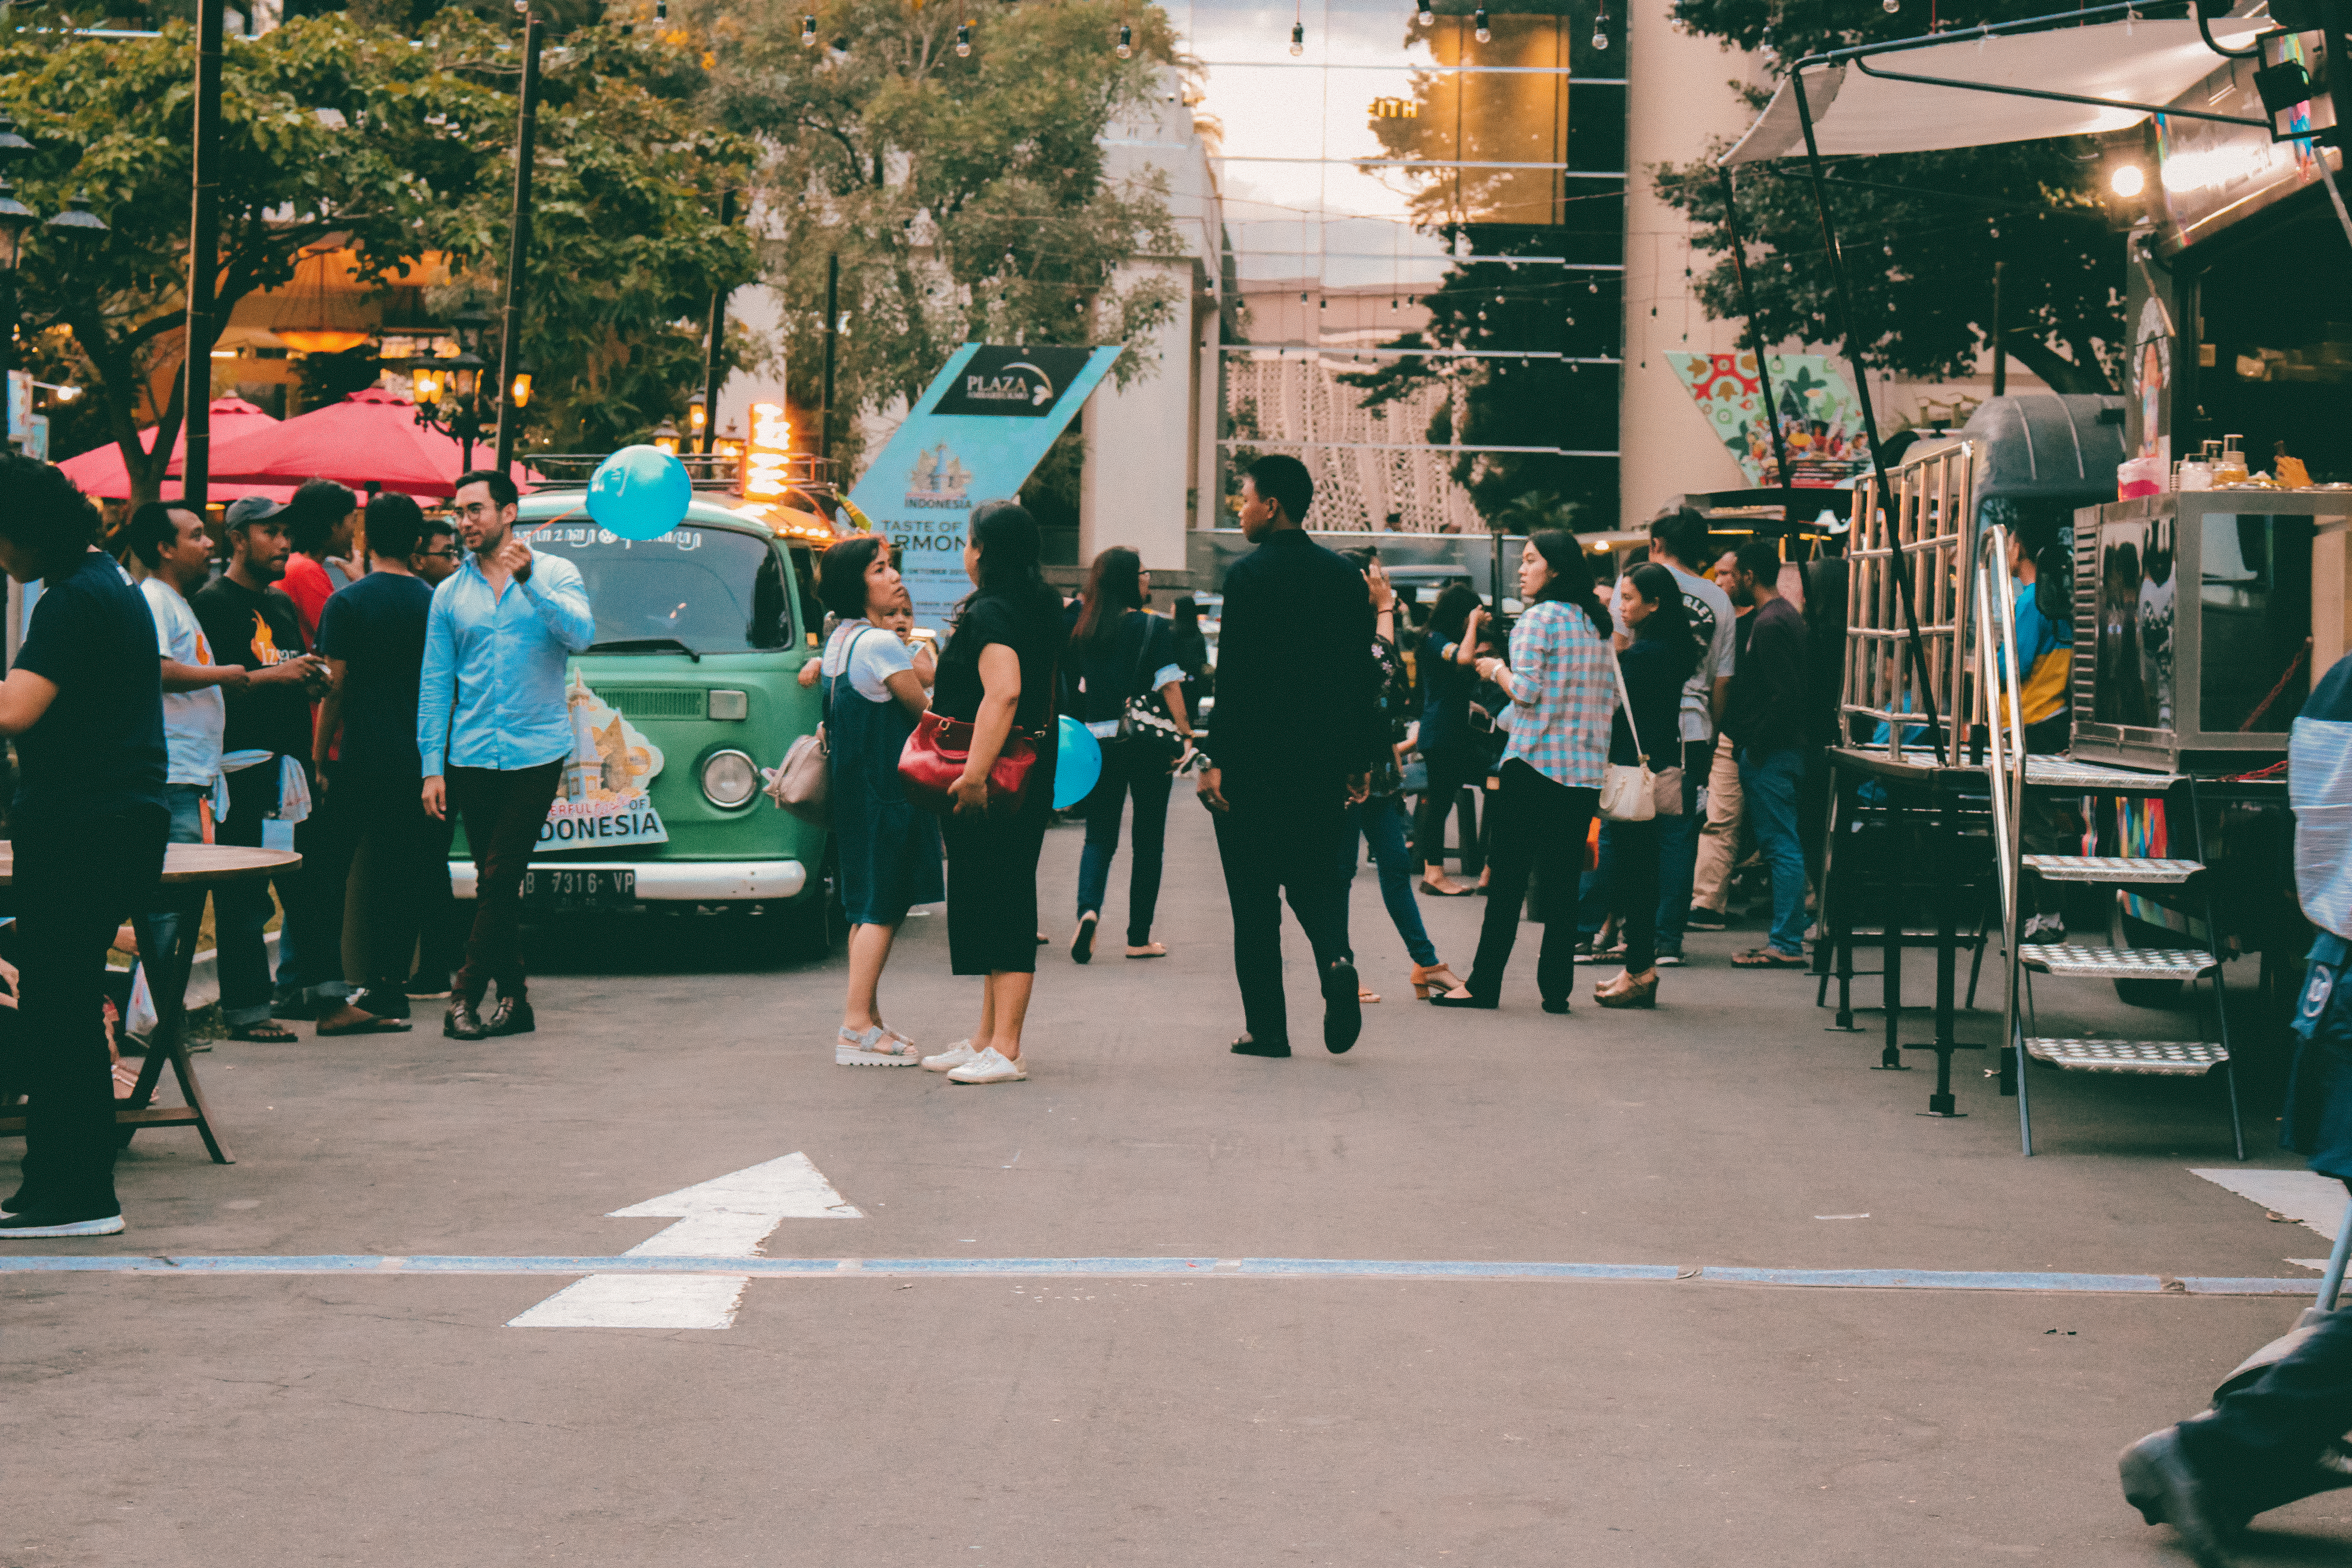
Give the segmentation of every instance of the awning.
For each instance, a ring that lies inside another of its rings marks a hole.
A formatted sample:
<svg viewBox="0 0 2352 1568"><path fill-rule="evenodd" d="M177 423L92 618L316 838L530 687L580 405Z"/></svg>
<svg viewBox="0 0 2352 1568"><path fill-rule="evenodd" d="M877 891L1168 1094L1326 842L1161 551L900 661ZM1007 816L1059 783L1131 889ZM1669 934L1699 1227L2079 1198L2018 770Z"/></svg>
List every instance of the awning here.
<svg viewBox="0 0 2352 1568"><path fill-rule="evenodd" d="M2126 130L2147 117L2145 110L2047 100L1882 79L1872 70L2152 105L2168 105L2227 62L2205 45L2193 20L2138 20L2010 35L1962 35L1952 42L1874 52L1869 58L1806 69L1804 84L1820 152L1825 156L1910 153ZM1805 146L1790 80L1784 80L1756 123L1718 162L1732 164L1801 155ZM2226 47L2245 48L2265 18L2214 23L2216 40Z"/></svg>

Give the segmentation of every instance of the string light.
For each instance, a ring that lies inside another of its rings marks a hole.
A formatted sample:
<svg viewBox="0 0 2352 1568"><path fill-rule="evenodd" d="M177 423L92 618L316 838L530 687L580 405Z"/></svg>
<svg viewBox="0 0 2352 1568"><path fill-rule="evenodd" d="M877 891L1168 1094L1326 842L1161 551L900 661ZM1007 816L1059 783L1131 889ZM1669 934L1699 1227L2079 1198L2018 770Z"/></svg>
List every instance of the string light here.
<svg viewBox="0 0 2352 1568"><path fill-rule="evenodd" d="M1118 29L1118 41L1115 52L1118 58L1124 59L1132 58L1133 51L1131 25L1122 22Z"/></svg>
<svg viewBox="0 0 2352 1568"><path fill-rule="evenodd" d="M1901 6L1901 0L1882 0L1882 8L1885 13L1892 15L1899 13Z"/></svg>
<svg viewBox="0 0 2352 1568"><path fill-rule="evenodd" d="M804 15L800 41L803 47L814 47L817 42L817 25L815 16L812 15Z"/></svg>
<svg viewBox="0 0 2352 1568"><path fill-rule="evenodd" d="M1488 25L1488 13L1483 5L1476 8L1474 19L1474 36L1476 41L1483 44L1491 41L1491 31Z"/></svg>
<svg viewBox="0 0 2352 1568"><path fill-rule="evenodd" d="M1289 53L1296 58L1304 54L1304 34L1303 22L1295 22L1291 33Z"/></svg>
<svg viewBox="0 0 2352 1568"><path fill-rule="evenodd" d="M1596 15L1593 33L1591 43L1594 50L1604 51L1611 47L1607 28L1610 18L1604 5Z"/></svg>
<svg viewBox="0 0 2352 1568"><path fill-rule="evenodd" d="M667 19L667 0L656 0L655 17L657 23L666 23Z"/></svg>
<svg viewBox="0 0 2352 1568"><path fill-rule="evenodd" d="M967 20L957 28L954 40L954 51L959 58L969 58L972 51L971 21Z"/></svg>

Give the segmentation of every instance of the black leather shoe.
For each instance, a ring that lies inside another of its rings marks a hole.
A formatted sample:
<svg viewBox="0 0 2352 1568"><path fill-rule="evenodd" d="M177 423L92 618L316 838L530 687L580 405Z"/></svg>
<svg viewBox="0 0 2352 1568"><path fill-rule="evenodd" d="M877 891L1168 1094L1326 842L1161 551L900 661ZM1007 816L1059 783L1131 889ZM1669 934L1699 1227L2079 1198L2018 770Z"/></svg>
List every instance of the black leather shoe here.
<svg viewBox="0 0 2352 1568"><path fill-rule="evenodd" d="M527 999L509 1000L502 996L491 1013L483 1020L487 1036L496 1037L517 1035L535 1032L535 1016Z"/></svg>
<svg viewBox="0 0 2352 1568"><path fill-rule="evenodd" d="M2202 1568L2231 1568L2222 1536L2231 1524L2192 1468L2180 1447L2177 1425L2148 1436L2124 1449L2118 1467L2125 1494L2148 1524L2170 1522L2181 1545Z"/></svg>
<svg viewBox="0 0 2352 1568"><path fill-rule="evenodd" d="M488 1031L479 1013L478 1004L457 997L452 1000L445 1016L443 1033L446 1037L472 1041L487 1038Z"/></svg>
<svg viewBox="0 0 2352 1568"><path fill-rule="evenodd" d="M1566 1015L1570 1012L1570 1004L1566 998L1548 999L1541 1002L1542 1010L1547 1014Z"/></svg>
<svg viewBox="0 0 2352 1568"><path fill-rule="evenodd" d="M1333 1054L1343 1054L1350 1049L1360 1037L1362 1020L1360 979L1352 963L1343 959L1328 967L1322 978L1322 992L1326 1005L1323 1030L1327 1049Z"/></svg>
<svg viewBox="0 0 2352 1568"><path fill-rule="evenodd" d="M1287 1058L1292 1053L1286 1041L1261 1042L1245 1034L1233 1042L1230 1047L1232 1054L1274 1058Z"/></svg>
<svg viewBox="0 0 2352 1568"><path fill-rule="evenodd" d="M1441 993L1432 995L1429 1000L1432 1005L1439 1007L1492 1010L1498 1008L1498 998L1481 997L1475 994L1461 997Z"/></svg>

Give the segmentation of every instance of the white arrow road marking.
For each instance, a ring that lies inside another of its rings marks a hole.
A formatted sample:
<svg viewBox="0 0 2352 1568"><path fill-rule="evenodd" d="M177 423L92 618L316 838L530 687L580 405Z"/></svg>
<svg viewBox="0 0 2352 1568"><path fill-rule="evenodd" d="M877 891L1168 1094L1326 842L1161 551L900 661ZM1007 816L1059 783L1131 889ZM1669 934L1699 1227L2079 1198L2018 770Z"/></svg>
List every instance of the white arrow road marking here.
<svg viewBox="0 0 2352 1568"><path fill-rule="evenodd" d="M761 1243L783 1218L863 1218L802 1152L797 1152L613 1212L606 1217L661 1217L679 1220L622 1256L720 1258L759 1257ZM747 1276L721 1274L661 1275L589 1275L509 1321L516 1328L630 1327L669 1329L723 1329L730 1327Z"/></svg>

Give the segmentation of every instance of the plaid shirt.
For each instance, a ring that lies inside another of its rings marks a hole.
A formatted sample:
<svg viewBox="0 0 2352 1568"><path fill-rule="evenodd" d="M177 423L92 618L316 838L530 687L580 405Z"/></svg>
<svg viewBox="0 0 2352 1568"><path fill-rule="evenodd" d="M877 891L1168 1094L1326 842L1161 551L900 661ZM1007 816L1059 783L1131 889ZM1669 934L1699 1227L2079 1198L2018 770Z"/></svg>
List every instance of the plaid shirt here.
<svg viewBox="0 0 2352 1568"><path fill-rule="evenodd" d="M1597 789L1602 783L1617 694L1611 644L1580 606L1546 600L1526 609L1509 636L1512 700L1511 738L1502 760L1520 759L1546 777L1569 787Z"/></svg>

